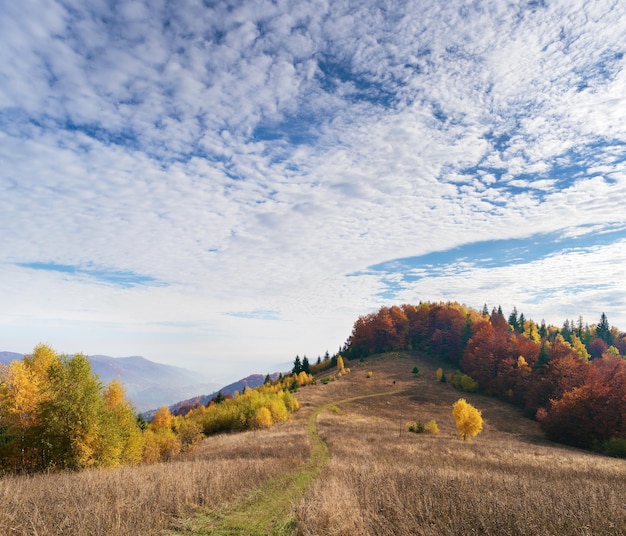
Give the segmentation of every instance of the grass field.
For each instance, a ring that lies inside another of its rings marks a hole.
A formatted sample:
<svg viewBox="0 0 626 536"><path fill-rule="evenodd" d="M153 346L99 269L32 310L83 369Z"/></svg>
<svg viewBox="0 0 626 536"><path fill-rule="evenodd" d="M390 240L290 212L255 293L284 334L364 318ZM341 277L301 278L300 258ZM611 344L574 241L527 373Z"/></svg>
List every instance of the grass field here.
<svg viewBox="0 0 626 536"><path fill-rule="evenodd" d="M0 478L0 534L75 534L80 535L201 534L394 535L557 535L626 535L626 462L556 445L544 440L535 422L522 418L517 409L484 396L458 393L451 386L435 381L436 363L398 353L349 364L352 372L336 381L303 388L296 393L302 407L290 422L268 430L207 438L193 454L172 463L113 470ZM461 395L483 412L484 430L471 443L458 440L450 408ZM408 433L403 424L417 420L436 420L441 430L438 436ZM410 373L416 364L421 371L417 377Z"/></svg>

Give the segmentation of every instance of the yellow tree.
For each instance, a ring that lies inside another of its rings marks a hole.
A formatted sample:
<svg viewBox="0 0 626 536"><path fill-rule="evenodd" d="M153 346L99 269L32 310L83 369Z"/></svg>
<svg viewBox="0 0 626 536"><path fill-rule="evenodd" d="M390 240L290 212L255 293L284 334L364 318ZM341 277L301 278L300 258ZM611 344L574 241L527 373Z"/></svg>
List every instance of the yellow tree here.
<svg viewBox="0 0 626 536"><path fill-rule="evenodd" d="M572 334L571 337L572 344L572 348L581 360L585 361L589 361L590 357L586 347L579 337L575 334Z"/></svg>
<svg viewBox="0 0 626 536"><path fill-rule="evenodd" d="M138 425L134 408L125 398L125 390L120 380L115 378L105 387L103 395L105 409L102 420L100 446L98 455L102 465L113 466L120 464L134 464L141 461L143 440L141 431Z"/></svg>
<svg viewBox="0 0 626 536"><path fill-rule="evenodd" d="M483 422L481 412L471 405L465 399L461 398L455 404L454 402L452 411L455 421L457 430L461 438L465 441L475 436L482 431Z"/></svg>
<svg viewBox="0 0 626 536"><path fill-rule="evenodd" d="M260 428L269 428L272 424L272 416L270 411L267 407L263 406L256 410L255 421L255 425Z"/></svg>
<svg viewBox="0 0 626 536"><path fill-rule="evenodd" d="M102 385L93 373L88 359L80 353L70 358L63 357L49 367L47 372L48 382L41 404L41 421L38 427L41 441L46 444L47 458L45 465L51 465L61 468L81 468L100 464L98 453L101 446L104 409L104 400L102 394Z"/></svg>
<svg viewBox="0 0 626 536"><path fill-rule="evenodd" d="M337 367L338 371L343 373L344 371L344 363L343 359L341 355L338 355L337 358Z"/></svg>
<svg viewBox="0 0 626 536"><path fill-rule="evenodd" d="M31 458L37 459L33 430L39 419L40 386L33 374L25 365L23 361L12 361L8 366L0 367L0 435L5 436L1 442L0 455L5 466L11 466L16 470L19 466L22 470L29 469Z"/></svg>
<svg viewBox="0 0 626 536"><path fill-rule="evenodd" d="M172 416L167 406L162 406L157 410L153 419L150 426L152 430L157 431L161 429L171 429L173 421Z"/></svg>

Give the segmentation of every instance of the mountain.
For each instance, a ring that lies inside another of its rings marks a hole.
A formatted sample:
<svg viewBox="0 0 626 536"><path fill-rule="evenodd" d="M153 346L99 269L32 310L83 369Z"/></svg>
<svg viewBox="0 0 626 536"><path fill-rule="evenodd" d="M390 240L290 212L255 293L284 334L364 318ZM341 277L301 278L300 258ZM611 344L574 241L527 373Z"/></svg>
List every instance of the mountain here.
<svg viewBox="0 0 626 536"><path fill-rule="evenodd" d="M187 369L154 362L140 356L122 357L118 358L101 355L95 355L89 357L93 372L99 376L100 380L106 383L119 377L126 388L127 397L140 412L172 404L183 399L187 399L201 393L216 391L221 386L198 372ZM10 352L0 352L0 363L8 363L13 360L23 358L22 354Z"/></svg>
<svg viewBox="0 0 626 536"><path fill-rule="evenodd" d="M218 389L220 385L211 381L198 372L187 369L154 362L140 356L136 356L116 358L102 355L94 355L89 358L94 372L106 383L119 376L126 387L128 400L132 401L138 411L144 411L165 405L169 405L184 398L188 398L197 394Z"/></svg>
<svg viewBox="0 0 626 536"><path fill-rule="evenodd" d="M202 395L180 401L169 406L171 413L176 414L186 414L188 410L198 405L207 405L219 393L232 396L236 392L242 393L246 387L253 389L263 384L265 380L265 375L259 374L253 374L223 387L209 394ZM154 411L143 412L142 416L147 420L151 420L154 415ZM274 380L279 376L278 372L270 375L271 379Z"/></svg>
<svg viewBox="0 0 626 536"><path fill-rule="evenodd" d="M16 360L21 360L23 357L23 355L18 353L3 351L5 352L0 352L0 364L9 364L11 361Z"/></svg>

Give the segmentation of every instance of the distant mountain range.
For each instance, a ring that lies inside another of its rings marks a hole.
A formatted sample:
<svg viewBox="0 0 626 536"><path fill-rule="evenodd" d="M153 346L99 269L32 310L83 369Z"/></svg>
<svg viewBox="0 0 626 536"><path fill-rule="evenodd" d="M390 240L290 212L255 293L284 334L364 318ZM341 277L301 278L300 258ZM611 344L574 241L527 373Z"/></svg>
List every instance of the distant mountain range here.
<svg viewBox="0 0 626 536"><path fill-rule="evenodd" d="M202 395L183 400L169 406L171 413L176 414L180 413L184 414L190 409L198 405L207 405L219 392L223 395L232 395L236 392L242 393L246 387L253 389L263 384L266 376L261 374L252 374L252 375L225 386L209 394ZM145 418L149 420L152 416L152 412L147 412L143 414ZM271 380L276 380L280 373L275 373L270 375Z"/></svg>
<svg viewBox="0 0 626 536"><path fill-rule="evenodd" d="M220 388L220 384L211 381L200 373L188 369L157 363L140 356L123 357L119 358L100 355L89 356L93 370L105 384L119 377L125 386L128 398L139 412L144 412L164 405L168 406L182 400L196 396L200 393L215 392ZM22 360L23 354L11 352L0 352L0 363L8 364L13 360Z"/></svg>

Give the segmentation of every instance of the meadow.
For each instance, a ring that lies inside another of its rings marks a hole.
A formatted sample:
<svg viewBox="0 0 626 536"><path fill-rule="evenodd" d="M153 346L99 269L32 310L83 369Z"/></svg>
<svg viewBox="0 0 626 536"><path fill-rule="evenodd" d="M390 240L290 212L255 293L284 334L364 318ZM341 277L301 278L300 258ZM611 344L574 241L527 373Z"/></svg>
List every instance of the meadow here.
<svg viewBox="0 0 626 536"><path fill-rule="evenodd" d="M522 417L518 409L488 397L455 391L449 384L436 382L437 361L398 352L347 364L351 372L334 381L303 387L295 393L302 406L290 421L265 430L213 436L202 441L195 451L169 463L112 469L27 476L5 476L0 479L0 534L32 535L249 534L340 535L558 535L626 535L626 462L547 442L535 422ZM484 431L470 442L458 439L450 406L462 396L483 412ZM437 421L440 435L415 434L406 431L406 421ZM418 365L419 375L410 373Z"/></svg>

